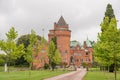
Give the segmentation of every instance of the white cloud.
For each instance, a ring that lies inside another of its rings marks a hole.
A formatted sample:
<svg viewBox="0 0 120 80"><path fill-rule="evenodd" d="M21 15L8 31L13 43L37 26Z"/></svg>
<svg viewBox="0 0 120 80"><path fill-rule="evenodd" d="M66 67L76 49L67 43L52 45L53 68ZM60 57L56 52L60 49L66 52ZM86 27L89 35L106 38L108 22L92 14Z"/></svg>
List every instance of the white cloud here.
<svg viewBox="0 0 120 80"><path fill-rule="evenodd" d="M60 16L63 15L64 18L69 25L70 28L72 32L72 36L71 39L78 40L81 42L85 40L86 40L87 36L92 40L96 40L97 36L97 34L100 30L100 28L99 26L102 21L103 17L104 17L104 13L106 9L107 4L110 3L112 4L115 14L117 19L120 20L120 4L119 6L120 0L10 0L4 1L6 0L0 0L0 38L4 38L5 37L5 33L9 30L11 26L14 26L18 32L20 37L20 35L31 33L30 32L30 30L33 29L37 32L36 33L42 36L43 35L42 28L46 29L45 30L45 38L48 39L47 34L48 36L48 30L53 28L54 22L57 22ZM118 26L120 26L120 22L118 22Z"/></svg>

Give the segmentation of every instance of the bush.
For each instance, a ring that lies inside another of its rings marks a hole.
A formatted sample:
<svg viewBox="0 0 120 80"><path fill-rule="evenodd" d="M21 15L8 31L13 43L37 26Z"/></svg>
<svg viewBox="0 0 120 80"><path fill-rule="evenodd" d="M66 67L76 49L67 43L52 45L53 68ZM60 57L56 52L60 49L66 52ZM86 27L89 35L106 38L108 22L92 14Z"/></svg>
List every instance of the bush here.
<svg viewBox="0 0 120 80"><path fill-rule="evenodd" d="M49 64L45 63L44 68L45 69L49 69L50 68Z"/></svg>
<svg viewBox="0 0 120 80"><path fill-rule="evenodd" d="M84 62L83 61L82 66L85 68L86 67L86 63Z"/></svg>

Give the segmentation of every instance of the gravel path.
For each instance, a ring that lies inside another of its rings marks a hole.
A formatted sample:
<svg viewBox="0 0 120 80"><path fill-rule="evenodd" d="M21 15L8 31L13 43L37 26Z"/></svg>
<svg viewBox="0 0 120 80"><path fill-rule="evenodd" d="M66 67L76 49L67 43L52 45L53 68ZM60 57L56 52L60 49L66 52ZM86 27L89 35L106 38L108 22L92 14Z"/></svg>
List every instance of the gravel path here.
<svg viewBox="0 0 120 80"><path fill-rule="evenodd" d="M43 80L82 80L82 79L85 75L87 71L85 70L87 69L77 69L79 70L68 73L57 76L46 79Z"/></svg>

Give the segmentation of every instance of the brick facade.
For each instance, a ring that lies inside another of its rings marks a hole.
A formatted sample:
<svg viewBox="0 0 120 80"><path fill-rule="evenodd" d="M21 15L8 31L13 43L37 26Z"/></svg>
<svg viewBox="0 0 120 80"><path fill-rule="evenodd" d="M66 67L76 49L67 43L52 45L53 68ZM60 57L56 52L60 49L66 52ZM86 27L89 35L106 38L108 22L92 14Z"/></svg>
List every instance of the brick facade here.
<svg viewBox="0 0 120 80"><path fill-rule="evenodd" d="M79 67L82 66L82 63L91 64L93 62L93 58L92 57L93 51L92 47L88 47L86 44L86 43L86 41L85 41L83 46L81 46L78 44L74 45L76 46L71 46L71 55L73 58L75 66ZM79 42L77 41L73 41L77 43ZM86 45L86 47L84 46ZM72 42L71 41L71 43L72 43Z"/></svg>
<svg viewBox="0 0 120 80"><path fill-rule="evenodd" d="M35 50L37 49L34 49L35 52L33 56L34 59L33 64L33 69L38 69L43 68L45 64L48 64L48 55L47 54L48 44L44 44L46 45L42 45L42 46L38 53L37 54Z"/></svg>
<svg viewBox="0 0 120 80"><path fill-rule="evenodd" d="M57 47L62 57L62 62L67 62L68 64L69 65L72 60L69 59L73 58L73 61L75 65L76 66L78 67L82 65L82 63L87 63L85 64L90 63L91 63L93 62L92 57L93 50L92 47L91 43L87 38L86 42L85 40L83 45L82 47L78 44L76 43L80 43L77 41L75 43L76 45L75 46L71 46L72 40L70 43L71 31L69 29L68 23L67 25L66 23L62 16L61 16L58 22L59 23L54 23L54 28L53 30L49 30L48 39L49 37L49 43L53 37L56 36L57 38Z"/></svg>
<svg viewBox="0 0 120 80"><path fill-rule="evenodd" d="M63 62L67 63L68 67L72 61L74 63L76 67L80 67L82 64L83 63L87 63L85 64L91 63L93 62L92 53L93 55L93 50L91 42L87 39L86 42L85 40L83 45L82 47L78 41L70 41L71 34L71 30L69 30L69 27L67 23L66 25L66 23L62 16L61 16L58 22L56 23L55 21L54 25L54 29L50 30L49 31L48 38L48 42L50 42L53 37L56 36L57 45L57 49L58 49L60 53L62 58L62 62L65 63ZM41 57L42 55L44 59L43 61L35 62L34 62L33 66L37 69L43 67L45 63L48 63L47 51L45 51L45 52L43 55L41 51L38 55L39 56L36 56L35 60L37 61L42 58ZM45 49L43 50L47 50L48 46L42 48Z"/></svg>

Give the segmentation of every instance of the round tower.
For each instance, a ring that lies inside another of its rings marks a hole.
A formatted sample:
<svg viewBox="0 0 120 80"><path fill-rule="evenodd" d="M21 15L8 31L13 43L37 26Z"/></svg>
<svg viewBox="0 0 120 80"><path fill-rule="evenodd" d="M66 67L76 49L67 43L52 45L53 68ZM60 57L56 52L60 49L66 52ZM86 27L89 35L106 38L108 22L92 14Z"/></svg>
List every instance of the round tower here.
<svg viewBox="0 0 120 80"><path fill-rule="evenodd" d="M57 49L58 49L60 53L62 58L62 62L64 62L68 64L69 66L70 62L70 43L71 31L69 29L68 23L67 25L63 17L61 16L58 22L56 23L54 23L54 29L53 30L49 30L48 39L49 37L49 43L53 37L56 36L57 40Z"/></svg>

